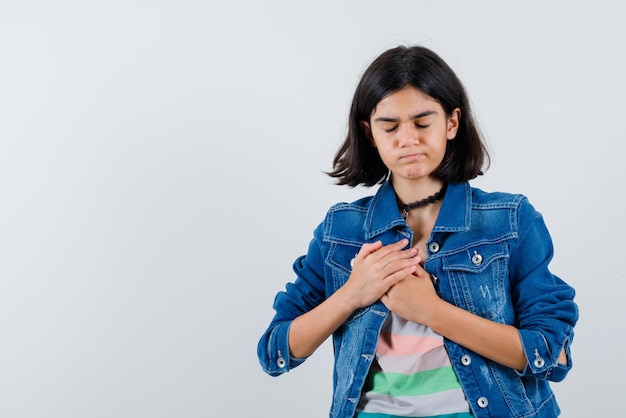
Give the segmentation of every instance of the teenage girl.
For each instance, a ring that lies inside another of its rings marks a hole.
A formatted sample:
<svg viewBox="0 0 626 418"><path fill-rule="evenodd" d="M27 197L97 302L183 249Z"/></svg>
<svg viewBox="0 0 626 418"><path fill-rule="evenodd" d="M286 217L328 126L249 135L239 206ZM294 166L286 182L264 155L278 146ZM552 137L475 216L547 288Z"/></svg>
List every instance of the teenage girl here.
<svg viewBox="0 0 626 418"><path fill-rule="evenodd" d="M463 85L447 64L435 53L425 47L399 47L383 52L366 70L353 96L347 137L334 158L333 170L329 173L342 186L379 186L374 196L332 206L315 231L307 253L294 262L295 279L273 301L276 314L258 344L258 355L264 371L277 376L299 365L332 335L335 361L331 417L557 417L560 411L548 381L562 381L572 366L570 347L578 314L573 288L550 272L549 263L553 254L552 240L540 214L523 195L485 192L467 183L481 174L489 159L484 143L477 129Z"/></svg>

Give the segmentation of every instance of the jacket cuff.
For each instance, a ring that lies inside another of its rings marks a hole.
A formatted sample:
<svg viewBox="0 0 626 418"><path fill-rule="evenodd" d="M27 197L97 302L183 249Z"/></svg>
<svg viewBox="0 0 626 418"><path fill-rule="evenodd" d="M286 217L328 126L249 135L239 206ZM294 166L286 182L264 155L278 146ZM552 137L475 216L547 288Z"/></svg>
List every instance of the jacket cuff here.
<svg viewBox="0 0 626 418"><path fill-rule="evenodd" d="M280 375L301 364L305 359L294 358L290 356L289 343L289 329L293 321L289 321L276 325L270 334L268 346L268 360L266 366L267 367L266 372L271 375L274 376Z"/></svg>
<svg viewBox="0 0 626 418"><path fill-rule="evenodd" d="M553 346L558 348L558 352L554 353L550 350L550 346L541 332L528 330L519 330L519 334L527 361L524 370L520 372L516 371L519 376L532 376L536 378L554 381L562 381L571 368L570 352L569 345L565 342L562 344L556 344ZM567 358L567 364L562 364L558 363L561 347L565 347Z"/></svg>

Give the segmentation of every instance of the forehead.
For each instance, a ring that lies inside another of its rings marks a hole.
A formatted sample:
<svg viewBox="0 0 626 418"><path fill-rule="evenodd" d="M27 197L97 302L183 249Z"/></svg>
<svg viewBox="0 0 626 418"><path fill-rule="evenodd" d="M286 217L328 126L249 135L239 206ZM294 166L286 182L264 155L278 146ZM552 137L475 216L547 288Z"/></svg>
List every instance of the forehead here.
<svg viewBox="0 0 626 418"><path fill-rule="evenodd" d="M407 86L386 96L380 101L372 111L371 116L378 115L392 116L386 114L389 113L395 116L402 116L403 114L414 115L422 112L426 110L433 111L440 113L444 110L439 103L435 99L412 86Z"/></svg>

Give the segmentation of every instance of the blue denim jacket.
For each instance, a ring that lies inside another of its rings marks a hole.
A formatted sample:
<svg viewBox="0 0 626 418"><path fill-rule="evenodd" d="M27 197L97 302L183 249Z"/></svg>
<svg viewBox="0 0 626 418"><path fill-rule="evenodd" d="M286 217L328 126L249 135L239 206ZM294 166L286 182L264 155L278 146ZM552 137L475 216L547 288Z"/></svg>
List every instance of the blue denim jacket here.
<svg viewBox="0 0 626 418"><path fill-rule="evenodd" d="M488 193L464 183L449 185L427 246L428 256L424 268L435 277L435 288L441 298L476 315L517 327L528 363L521 372L489 360L447 339L444 343L473 413L477 417L556 417L560 411L548 381L562 381L571 367L570 346L579 312L573 299L575 290L550 272L548 266L553 254L552 241L542 218L524 196L501 193ZM351 203L339 203L330 208L324 220L316 229L307 254L297 259L293 267L298 278L275 297L274 307L277 312L258 344L258 355L264 371L273 376L286 372L302 363L305 359L289 357L288 333L292 320L315 307L344 284L351 273L351 261L364 243L380 240L386 245L404 238L412 239L412 232L399 212L391 182L385 182L374 195ZM379 333L389 310L379 301L355 312L332 336L335 360L331 418L353 417L376 347ZM567 353L568 365L556 361L563 347Z"/></svg>

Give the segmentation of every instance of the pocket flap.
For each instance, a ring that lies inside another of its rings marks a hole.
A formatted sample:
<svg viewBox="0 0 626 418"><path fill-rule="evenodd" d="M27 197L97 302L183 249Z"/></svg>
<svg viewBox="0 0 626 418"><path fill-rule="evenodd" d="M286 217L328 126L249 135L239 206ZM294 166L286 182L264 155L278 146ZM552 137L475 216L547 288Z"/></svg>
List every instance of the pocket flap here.
<svg viewBox="0 0 626 418"><path fill-rule="evenodd" d="M447 256L443 257L443 270L453 270L478 273L482 271L490 265L495 260L509 257L508 248L504 243L491 243L472 246Z"/></svg>

